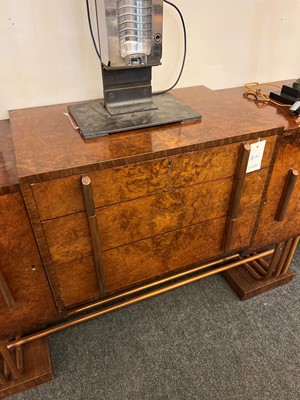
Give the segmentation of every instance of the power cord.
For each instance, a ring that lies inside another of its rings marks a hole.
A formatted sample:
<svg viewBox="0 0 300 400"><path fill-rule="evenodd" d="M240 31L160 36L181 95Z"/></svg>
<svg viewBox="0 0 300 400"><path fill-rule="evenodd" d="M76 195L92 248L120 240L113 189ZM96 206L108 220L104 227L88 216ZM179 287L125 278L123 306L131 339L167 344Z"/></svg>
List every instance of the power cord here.
<svg viewBox="0 0 300 400"><path fill-rule="evenodd" d="M97 47L94 35L91 21L90 8L89 4L89 0L86 0L86 6L88 21L90 33L93 43L96 53L101 63L101 57L100 52Z"/></svg>
<svg viewBox="0 0 300 400"><path fill-rule="evenodd" d="M291 105L278 102L270 98L268 94L264 91L263 92L262 86L270 86L275 87L281 89L281 86L279 86L273 83L266 82L266 83L251 82L244 85L244 91L245 89L244 97L246 97L250 95L254 96L256 100L260 101L266 104L268 103L272 103L278 106L283 107L291 107Z"/></svg>
<svg viewBox="0 0 300 400"><path fill-rule="evenodd" d="M174 88L178 83L181 78L184 68L186 60L187 46L187 38L185 22L182 14L178 7L170 1L168 0L163 0L165 3L171 6L178 12L182 25L184 37L184 43L183 58L181 68L178 76L174 84L167 89L157 92L153 93L153 95L157 95L162 94L168 92ZM101 57L100 52L96 44L96 42L95 38L91 21L90 9L89 0L86 0L86 8L87 12L88 22L90 33L95 50L98 57L101 63Z"/></svg>
<svg viewBox="0 0 300 400"><path fill-rule="evenodd" d="M181 78L184 68L186 60L187 48L187 38L186 27L184 19L182 14L179 8L169 0L163 0L165 3L171 6L176 10L179 15L182 24L183 32L184 45L183 56L181 67L179 74L175 82L172 86L165 90L153 93L155 95L163 94L164 93L168 92L174 88L178 83Z"/></svg>

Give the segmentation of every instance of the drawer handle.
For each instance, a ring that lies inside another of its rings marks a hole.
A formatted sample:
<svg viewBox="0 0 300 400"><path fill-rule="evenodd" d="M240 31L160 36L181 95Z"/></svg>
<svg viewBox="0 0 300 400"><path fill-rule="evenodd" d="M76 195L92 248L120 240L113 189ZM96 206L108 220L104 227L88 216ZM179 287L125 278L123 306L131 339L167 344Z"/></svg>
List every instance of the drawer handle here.
<svg viewBox="0 0 300 400"><path fill-rule="evenodd" d="M13 308L16 304L16 302L12 293L10 289L6 279L1 269L0 270L0 292L2 295L3 296L8 308Z"/></svg>
<svg viewBox="0 0 300 400"><path fill-rule="evenodd" d="M249 144L244 144L246 145L242 145L241 152L238 163L236 172L236 176L234 186L232 192L230 203L229 212L226 224L225 231L225 235L223 243L223 250L226 251L230 250L232 239L233 234L236 223L238 216L240 205L243 189L247 167L251 148Z"/></svg>
<svg viewBox="0 0 300 400"><path fill-rule="evenodd" d="M277 221L282 222L285 218L288 207L290 203L291 197L293 193L298 176L298 171L294 169L290 169L288 173L286 183L284 188L282 194L276 214L275 219Z"/></svg>
<svg viewBox="0 0 300 400"><path fill-rule="evenodd" d="M88 175L84 175L81 179L81 183L82 187L85 206L86 212L88 218L89 228L92 245L95 266L100 293L104 295L106 291L104 283L104 275L103 266L101 258L101 254L100 250L101 248L100 241L99 232L94 203L92 187L91 179Z"/></svg>

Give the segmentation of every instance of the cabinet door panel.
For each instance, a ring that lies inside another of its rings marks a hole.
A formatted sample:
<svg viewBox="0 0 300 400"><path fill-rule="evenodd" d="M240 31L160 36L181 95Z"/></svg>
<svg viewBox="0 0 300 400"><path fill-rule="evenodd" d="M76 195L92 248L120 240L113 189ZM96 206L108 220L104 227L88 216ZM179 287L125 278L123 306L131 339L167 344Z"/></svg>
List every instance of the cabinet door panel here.
<svg viewBox="0 0 300 400"><path fill-rule="evenodd" d="M0 292L0 337L5 337L18 334L25 330L52 320L56 318L57 312L43 267L40 258L20 193L11 194L0 196L0 268L12 294L16 303L14 307L9 308L4 298Z"/></svg>
<svg viewBox="0 0 300 400"><path fill-rule="evenodd" d="M283 142L280 146L267 193L262 212L257 233L256 233L253 246L257 248L268 244L283 241L288 238L300 234L300 178L297 179L287 210L284 220L279 222L275 218L290 169L296 169L300 174L300 134L295 134L284 138Z"/></svg>
<svg viewBox="0 0 300 400"><path fill-rule="evenodd" d="M125 288L194 264L201 263L206 260L223 256L222 243L224 239L225 222L228 213L236 168L240 154L241 142L228 145L191 152L162 159L105 170L89 172L96 215L99 231L101 257L104 270L105 287L108 292L114 292ZM57 180L38 183L32 186L34 196L42 221L43 229L60 286L64 303L68 307L73 307L80 303L91 301L100 296L96 277L90 231L87 215L84 208L80 175ZM277 137L268 137L261 170L246 174L239 213L231 239L230 251L246 248L249 244L269 169L270 162ZM97 255L98 244L94 251Z"/></svg>

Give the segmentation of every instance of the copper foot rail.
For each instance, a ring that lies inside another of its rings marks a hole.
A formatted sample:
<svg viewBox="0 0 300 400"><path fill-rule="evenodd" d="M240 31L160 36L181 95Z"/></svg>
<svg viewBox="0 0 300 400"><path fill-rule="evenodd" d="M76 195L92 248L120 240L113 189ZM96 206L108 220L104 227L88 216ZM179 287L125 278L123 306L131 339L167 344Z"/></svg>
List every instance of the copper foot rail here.
<svg viewBox="0 0 300 400"><path fill-rule="evenodd" d="M141 301L149 299L155 296L197 281L204 278L238 267L244 264L266 256L270 255L274 252L274 248L261 253L231 262L231 263L203 273L197 276L190 277L182 281L174 283L166 287L160 288L156 290L122 302L94 312L88 315L86 315L67 321L63 322L58 325L19 339L6 344L7 349L11 349L34 341L58 332L70 327L76 326L81 323L89 321L95 318L106 314L110 312L118 310ZM194 269L194 271L204 269L211 267L215 263L210 263ZM190 270L172 277L172 279L184 275L191 274L193 270ZM122 297L134 293L134 290L122 293ZM118 295L108 299L107 301L113 301L119 298ZM151 283L140 288L140 290L144 290L150 287ZM168 278L159 281L157 284L165 282ZM103 304L106 300L97 303L97 305ZM239 257L238 253L237 255L231 257ZM88 308L82 308L83 310Z"/></svg>
<svg viewBox="0 0 300 400"><path fill-rule="evenodd" d="M127 291L98 301L93 303L71 311L67 314L70 316L81 313L116 300L119 300L125 297L159 286L168 282L177 279L183 278L185 276L199 272L219 264L223 264L237 258L241 258L239 254L233 254L235 255L228 256L224 258L202 265L196 267L182 272L144 285Z"/></svg>

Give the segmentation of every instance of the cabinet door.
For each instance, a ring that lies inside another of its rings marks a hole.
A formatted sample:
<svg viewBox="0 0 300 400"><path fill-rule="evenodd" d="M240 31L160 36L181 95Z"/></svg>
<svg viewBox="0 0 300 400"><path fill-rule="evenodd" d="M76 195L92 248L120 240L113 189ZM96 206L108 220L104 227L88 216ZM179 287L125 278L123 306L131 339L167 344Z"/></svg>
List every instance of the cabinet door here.
<svg viewBox="0 0 300 400"><path fill-rule="evenodd" d="M300 178L297 177L297 172L300 172L300 134L295 134L285 137L279 149L270 182L263 208L258 228L254 240L253 247L257 248L272 243L280 242L292 237L300 234ZM278 218L279 211L285 202L284 211L280 218Z"/></svg>
<svg viewBox="0 0 300 400"><path fill-rule="evenodd" d="M53 320L57 317L57 312L39 254L27 215L21 195L19 192L0 196L0 338L18 335L26 330L30 330L37 326Z"/></svg>

